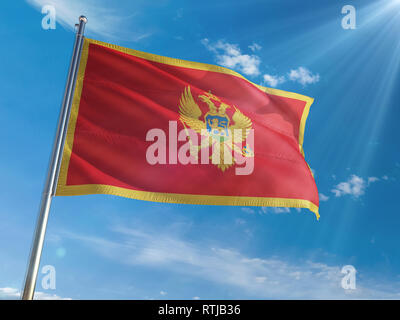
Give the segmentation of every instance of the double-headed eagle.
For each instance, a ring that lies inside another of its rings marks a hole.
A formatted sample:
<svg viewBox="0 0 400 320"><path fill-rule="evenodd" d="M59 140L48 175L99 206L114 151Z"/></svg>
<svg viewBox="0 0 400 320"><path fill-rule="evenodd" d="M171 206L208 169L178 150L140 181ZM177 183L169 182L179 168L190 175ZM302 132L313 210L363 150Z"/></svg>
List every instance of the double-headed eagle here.
<svg viewBox="0 0 400 320"><path fill-rule="evenodd" d="M204 137L201 141L199 145L193 145L189 138L191 155L197 158L199 149L213 147L212 155L210 156L211 162L223 171L234 165L235 161L233 156L231 161L226 161L224 155L226 151L232 154L232 150L244 156L249 157L253 155L248 145L241 147L243 141L245 141L249 133L248 129L252 129L252 121L239 110L236 106L232 106L235 111L231 120L226 113L226 109L231 108L231 106L221 101L220 98L210 93L203 93L197 97L208 105L209 111L200 119L203 114L200 108L192 96L190 86L187 86L181 96L179 107L180 119L186 129L189 128ZM218 107L214 102L219 103Z"/></svg>

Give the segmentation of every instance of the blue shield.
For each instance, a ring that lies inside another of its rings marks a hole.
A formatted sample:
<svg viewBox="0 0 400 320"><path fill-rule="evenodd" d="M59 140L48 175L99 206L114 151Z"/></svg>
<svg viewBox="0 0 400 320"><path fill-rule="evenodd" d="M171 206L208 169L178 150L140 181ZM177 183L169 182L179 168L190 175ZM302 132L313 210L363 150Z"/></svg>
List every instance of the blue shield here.
<svg viewBox="0 0 400 320"><path fill-rule="evenodd" d="M229 118L226 116L208 114L204 117L206 123L207 129L210 134L219 136L224 137L228 137L229 135L228 127L229 123Z"/></svg>

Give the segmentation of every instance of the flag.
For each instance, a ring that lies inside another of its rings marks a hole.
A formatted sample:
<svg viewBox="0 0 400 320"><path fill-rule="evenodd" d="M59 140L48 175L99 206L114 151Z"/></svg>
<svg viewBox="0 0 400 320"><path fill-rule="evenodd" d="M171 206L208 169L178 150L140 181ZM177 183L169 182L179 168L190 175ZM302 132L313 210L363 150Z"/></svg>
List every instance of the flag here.
<svg viewBox="0 0 400 320"><path fill-rule="evenodd" d="M215 205L290 207L310 209L319 218L318 208L319 204L317 188L310 168L304 158L303 143L305 124L313 99L299 94L263 87L253 83L234 71L218 66L175 59L138 51L90 39L84 39L56 192L57 196L96 194L109 194L142 200L172 203Z"/></svg>

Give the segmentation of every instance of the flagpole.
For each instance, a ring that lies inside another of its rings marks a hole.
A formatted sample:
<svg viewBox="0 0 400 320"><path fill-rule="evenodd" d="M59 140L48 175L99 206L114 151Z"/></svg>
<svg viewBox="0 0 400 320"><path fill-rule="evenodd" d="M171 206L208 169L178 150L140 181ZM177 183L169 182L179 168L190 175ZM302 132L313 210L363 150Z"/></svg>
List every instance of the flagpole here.
<svg viewBox="0 0 400 320"><path fill-rule="evenodd" d="M49 165L46 182L43 190L37 222L30 254L29 263L27 268L22 296L22 300L32 300L34 295L41 255L44 242L45 234L52 198L55 194L61 160L66 134L75 83L79 65L84 37L84 29L88 19L84 16L80 16L71 60L63 99L59 117L57 130L52 152Z"/></svg>

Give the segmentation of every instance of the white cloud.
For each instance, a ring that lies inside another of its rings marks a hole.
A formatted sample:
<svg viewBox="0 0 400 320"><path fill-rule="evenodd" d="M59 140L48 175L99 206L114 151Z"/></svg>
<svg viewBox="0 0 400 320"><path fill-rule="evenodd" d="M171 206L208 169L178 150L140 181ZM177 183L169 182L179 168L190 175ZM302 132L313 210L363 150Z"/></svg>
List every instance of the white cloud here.
<svg viewBox="0 0 400 320"><path fill-rule="evenodd" d="M296 82L298 82L304 86L308 84L310 84L318 82L320 78L319 74L312 74L312 72L306 68L304 67L299 67L299 68L291 70L288 75L290 80Z"/></svg>
<svg viewBox="0 0 400 320"><path fill-rule="evenodd" d="M176 14L173 20L177 20L182 18L183 16L183 8L179 8L176 12Z"/></svg>
<svg viewBox="0 0 400 320"><path fill-rule="evenodd" d="M366 185L367 187L365 180L362 178L358 176L353 174L350 177L347 181L339 183L339 184L334 187L335 188L330 191L335 194L336 197L340 197L344 195L351 195L357 198L365 193Z"/></svg>
<svg viewBox="0 0 400 320"><path fill-rule="evenodd" d="M71 300L71 298L64 298L59 296L55 294L50 294L42 292L35 292L34 299L37 300Z"/></svg>
<svg viewBox="0 0 400 320"><path fill-rule="evenodd" d="M265 277L256 277L255 280L257 283L263 283L268 279Z"/></svg>
<svg viewBox="0 0 400 320"><path fill-rule="evenodd" d="M379 181L379 178L375 177L368 177L368 184L370 184L374 182Z"/></svg>
<svg viewBox="0 0 400 320"><path fill-rule="evenodd" d="M160 295L164 296L168 294L167 293L166 291L160 291Z"/></svg>
<svg viewBox="0 0 400 320"><path fill-rule="evenodd" d="M254 52L260 50L262 48L259 44L255 43L254 43L248 47Z"/></svg>
<svg viewBox="0 0 400 320"><path fill-rule="evenodd" d="M246 213L250 214L254 214L255 212L255 210L251 208L246 207L242 207L241 210Z"/></svg>
<svg viewBox="0 0 400 320"><path fill-rule="evenodd" d="M18 289L7 287L2 287L4 288L0 288L0 300L7 299L19 299L20 297L20 293Z"/></svg>
<svg viewBox="0 0 400 320"><path fill-rule="evenodd" d="M265 214L270 213L278 214L285 213L290 213L290 208L286 207L261 207L261 212Z"/></svg>
<svg viewBox="0 0 400 320"><path fill-rule="evenodd" d="M135 32L131 30L138 30L139 26L133 27L132 22L136 21L132 18L137 14L133 13L128 16L111 6L110 2L99 0L89 0L85 1L79 0L25 0L31 5L40 11L44 5L52 5L56 10L56 22L73 31L75 25L78 21L79 16L84 15L89 19L86 28L88 33L112 39L120 39L124 40L137 41L150 35L150 32Z"/></svg>
<svg viewBox="0 0 400 320"><path fill-rule="evenodd" d="M265 75L264 73L263 78L264 83L272 87L276 87L280 84L284 83L286 80L284 76L277 76L266 74Z"/></svg>
<svg viewBox="0 0 400 320"><path fill-rule="evenodd" d="M161 234L157 232L150 232L122 227L112 229L118 234L120 239L114 242L100 238L73 234L67 235L70 239L74 239L87 246L104 257L126 265L141 265L174 273L187 275L217 284L239 289L241 297L288 299L340 299L349 298L348 294L341 287L341 267L328 265L312 261L292 262L275 257L252 257L241 253L237 250L212 246L208 246L203 242L196 244L182 240L175 234ZM392 287L377 290L364 287L357 281L357 286L350 298L400 298L399 294L392 292Z"/></svg>
<svg viewBox="0 0 400 320"><path fill-rule="evenodd" d="M288 78L284 76L265 74L263 75L263 79L264 83L272 87L275 87L286 82L288 80L302 84L303 86L314 83L318 82L321 77L317 74L313 74L307 69L303 67L299 67L299 68L291 70L288 74Z"/></svg>
<svg viewBox="0 0 400 320"><path fill-rule="evenodd" d="M238 45L225 42L220 40L213 44L212 45L208 39L203 39L201 42L207 49L215 54L216 59L217 63L228 68L237 69L238 71L250 76L256 76L260 74L259 67L261 61L259 57L255 55L242 54L240 49Z"/></svg>
<svg viewBox="0 0 400 320"><path fill-rule="evenodd" d="M274 207L270 209L275 213L279 214L280 213L288 213L290 212L290 208L284 207Z"/></svg>
<svg viewBox="0 0 400 320"><path fill-rule="evenodd" d="M361 196L365 193L366 188L371 184L380 180L379 178L373 176L366 178L366 180L358 176L353 174L347 181L337 184L331 191L336 197L340 197L344 195L351 195L357 198ZM385 176L381 178L386 181L387 179L383 178L387 176Z"/></svg>
<svg viewBox="0 0 400 320"><path fill-rule="evenodd" d="M0 300L13 300L20 299L21 293L18 289L9 287L2 287L4 288L0 288ZM69 298L63 298L55 294L51 294L38 291L36 291L34 297L35 300L72 300Z"/></svg>
<svg viewBox="0 0 400 320"><path fill-rule="evenodd" d="M200 300L200 297L196 296L191 299L195 300Z"/></svg>
<svg viewBox="0 0 400 320"><path fill-rule="evenodd" d="M322 201L328 201L329 200L329 196L323 195L325 194L320 193L319 196L319 200Z"/></svg>
<svg viewBox="0 0 400 320"><path fill-rule="evenodd" d="M261 61L260 57L254 54L242 54L241 50L237 44L233 44L220 40L214 43L210 43L209 39L205 38L200 41L210 52L214 53L217 63L228 68L236 69L240 72L244 73L245 75L256 76L260 74L260 68ZM313 74L311 71L304 67L300 67L290 71L287 76L279 75L263 74L263 83L272 87L276 87L288 80L300 83L304 86L309 84L318 82L320 78L319 74ZM261 49L261 46L254 42L252 45L248 46L253 53Z"/></svg>

